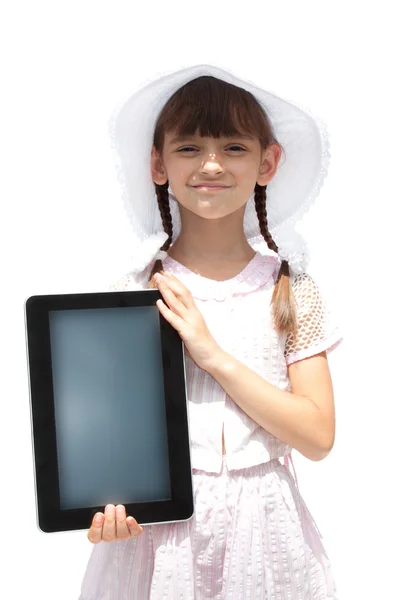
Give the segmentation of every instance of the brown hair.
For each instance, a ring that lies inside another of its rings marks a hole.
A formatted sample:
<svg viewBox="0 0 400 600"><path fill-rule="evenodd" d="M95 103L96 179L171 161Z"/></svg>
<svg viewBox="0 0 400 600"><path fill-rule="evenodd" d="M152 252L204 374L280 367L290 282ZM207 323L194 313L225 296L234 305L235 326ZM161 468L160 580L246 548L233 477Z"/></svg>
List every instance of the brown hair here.
<svg viewBox="0 0 400 600"><path fill-rule="evenodd" d="M229 137L244 133L257 136L263 149L272 144L277 144L284 150L274 136L269 118L252 94L241 88L210 76L203 76L189 82L178 90L165 105L159 116L155 127L153 144L158 152L162 154L165 132L176 131L178 135L192 136L197 132L203 137ZM287 261L283 261L280 268L271 301L272 311L275 327L280 333L296 335L297 329L296 307L289 275L289 266ZM261 234L272 251L277 252L278 248L271 236L268 227L266 204L266 186L255 185L254 196L256 212L258 217ZM164 230L169 235L161 249L167 251L172 242L172 221L169 202L169 182L162 185L155 184L157 199ZM148 287L157 287L152 276L156 273L162 271L162 261L157 259L151 273Z"/></svg>

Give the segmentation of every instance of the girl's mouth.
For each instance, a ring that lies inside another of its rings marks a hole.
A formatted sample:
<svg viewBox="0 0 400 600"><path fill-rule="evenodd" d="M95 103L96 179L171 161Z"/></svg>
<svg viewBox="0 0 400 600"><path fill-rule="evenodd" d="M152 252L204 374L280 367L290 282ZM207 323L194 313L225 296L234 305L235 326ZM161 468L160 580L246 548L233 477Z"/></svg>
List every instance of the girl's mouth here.
<svg viewBox="0 0 400 600"><path fill-rule="evenodd" d="M207 185L203 185L199 186L191 186L195 189L200 191L211 192L224 190L229 189L229 186L225 186Z"/></svg>

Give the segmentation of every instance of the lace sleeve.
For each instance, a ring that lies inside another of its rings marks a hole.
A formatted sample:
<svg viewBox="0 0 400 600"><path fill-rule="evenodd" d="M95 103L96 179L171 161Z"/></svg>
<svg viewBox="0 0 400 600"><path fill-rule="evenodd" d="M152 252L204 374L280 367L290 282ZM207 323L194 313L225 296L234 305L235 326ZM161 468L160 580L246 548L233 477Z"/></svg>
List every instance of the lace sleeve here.
<svg viewBox="0 0 400 600"><path fill-rule="evenodd" d="M291 333L287 337L285 345L285 357L287 365L299 360L309 357L324 351L330 352L339 345L343 338L338 326L334 322L333 317L319 288L312 278L306 272L295 276L292 287L297 305L298 330L297 339Z"/></svg>

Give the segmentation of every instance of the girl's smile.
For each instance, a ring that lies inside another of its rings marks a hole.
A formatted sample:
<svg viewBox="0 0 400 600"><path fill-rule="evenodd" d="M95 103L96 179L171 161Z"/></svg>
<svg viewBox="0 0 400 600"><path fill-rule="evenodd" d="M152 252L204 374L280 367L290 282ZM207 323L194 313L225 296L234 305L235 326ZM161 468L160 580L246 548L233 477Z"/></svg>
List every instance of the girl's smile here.
<svg viewBox="0 0 400 600"><path fill-rule="evenodd" d="M207 185L203 185L189 186L201 192L211 193L228 189L232 186L224 186L209 184L205 184Z"/></svg>

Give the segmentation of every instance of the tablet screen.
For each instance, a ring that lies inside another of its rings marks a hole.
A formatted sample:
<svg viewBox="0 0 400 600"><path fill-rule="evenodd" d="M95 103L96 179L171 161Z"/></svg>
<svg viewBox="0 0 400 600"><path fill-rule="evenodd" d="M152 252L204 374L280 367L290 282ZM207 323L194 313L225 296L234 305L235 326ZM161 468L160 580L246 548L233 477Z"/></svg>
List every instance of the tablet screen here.
<svg viewBox="0 0 400 600"><path fill-rule="evenodd" d="M162 356L161 352L158 308L153 306L49 311L50 338L60 495L60 509L105 505L109 503L143 502L171 499Z"/></svg>

